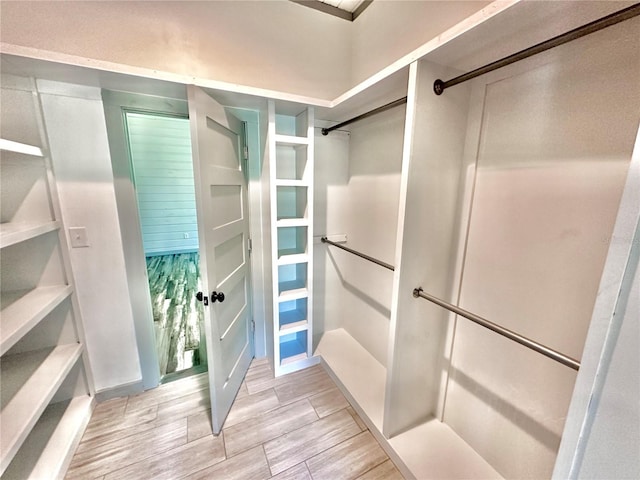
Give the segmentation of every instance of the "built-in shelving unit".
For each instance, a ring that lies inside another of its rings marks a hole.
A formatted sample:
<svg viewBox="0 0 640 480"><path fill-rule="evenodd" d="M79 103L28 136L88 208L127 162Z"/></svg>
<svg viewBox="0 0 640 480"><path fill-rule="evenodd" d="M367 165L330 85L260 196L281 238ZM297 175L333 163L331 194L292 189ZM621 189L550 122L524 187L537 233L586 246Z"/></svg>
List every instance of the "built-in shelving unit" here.
<svg viewBox="0 0 640 480"><path fill-rule="evenodd" d="M314 146L313 109L308 107L295 114L277 112L274 102L269 102L269 126L272 253L274 305L274 373L280 375L304 368L317 361L312 355L312 322L313 200L313 150Z"/></svg>
<svg viewBox="0 0 640 480"><path fill-rule="evenodd" d="M63 476L91 414L93 399L88 373L78 306L75 298L67 246L60 214L54 177L50 161L37 91L32 79L2 76L2 115L3 135L17 140L0 139L1 202L0 247L1 276L0 307L0 392L0 471L3 479L36 478L59 478Z"/></svg>

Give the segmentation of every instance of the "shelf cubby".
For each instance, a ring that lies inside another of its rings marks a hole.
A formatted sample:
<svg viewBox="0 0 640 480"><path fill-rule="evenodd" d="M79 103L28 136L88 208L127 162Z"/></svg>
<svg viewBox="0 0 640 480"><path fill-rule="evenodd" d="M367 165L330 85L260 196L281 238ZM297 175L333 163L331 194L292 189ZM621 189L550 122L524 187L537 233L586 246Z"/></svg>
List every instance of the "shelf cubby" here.
<svg viewBox="0 0 640 480"><path fill-rule="evenodd" d="M307 263L298 263L278 266L278 292L280 301L286 301L307 296L308 292L307 287L308 283L307 278Z"/></svg>
<svg viewBox="0 0 640 480"><path fill-rule="evenodd" d="M302 182L306 181L308 177L307 164L307 145L294 145L283 143L276 141L276 179L278 182L287 181L295 181Z"/></svg>
<svg viewBox="0 0 640 480"><path fill-rule="evenodd" d="M308 111L309 110L305 109L297 114L275 114L275 127L276 141L278 141L278 137L291 137L305 143L309 142L308 133L309 122Z"/></svg>
<svg viewBox="0 0 640 480"><path fill-rule="evenodd" d="M277 220L290 219L300 219L307 218L308 200L308 187L304 186L276 186L277 206Z"/></svg>
<svg viewBox="0 0 640 480"><path fill-rule="evenodd" d="M0 250L0 262L2 266L0 273L0 281L2 285L2 292L13 292L32 289L42 286L58 285L68 283L63 260L63 252L59 244L58 230L54 229L9 245Z"/></svg>
<svg viewBox="0 0 640 480"><path fill-rule="evenodd" d="M308 329L307 312L307 298L300 298L293 300L285 301L279 303L279 332L280 336L299 331Z"/></svg>
<svg viewBox="0 0 640 480"><path fill-rule="evenodd" d="M278 227L277 237L278 239L278 264L281 265L304 262L308 259L307 251L308 241L308 230L306 226L295 227Z"/></svg>
<svg viewBox="0 0 640 480"><path fill-rule="evenodd" d="M0 154L0 222L2 226L0 231L9 233L24 228L28 225L35 226L49 223L54 221L53 213L49 198L48 175L46 163L43 158L3 151Z"/></svg>
<svg viewBox="0 0 640 480"><path fill-rule="evenodd" d="M280 365L285 365L305 359L308 357L307 350L307 330L303 330L297 332L281 336L280 339Z"/></svg>

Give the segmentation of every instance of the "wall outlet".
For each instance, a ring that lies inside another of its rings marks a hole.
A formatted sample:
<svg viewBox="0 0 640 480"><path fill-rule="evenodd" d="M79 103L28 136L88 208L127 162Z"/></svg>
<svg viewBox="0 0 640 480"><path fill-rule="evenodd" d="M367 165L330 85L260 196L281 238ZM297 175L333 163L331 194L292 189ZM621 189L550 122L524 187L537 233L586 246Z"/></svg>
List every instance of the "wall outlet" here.
<svg viewBox="0 0 640 480"><path fill-rule="evenodd" d="M86 229L86 227L70 227L69 232L70 244L72 248L84 248L90 246Z"/></svg>

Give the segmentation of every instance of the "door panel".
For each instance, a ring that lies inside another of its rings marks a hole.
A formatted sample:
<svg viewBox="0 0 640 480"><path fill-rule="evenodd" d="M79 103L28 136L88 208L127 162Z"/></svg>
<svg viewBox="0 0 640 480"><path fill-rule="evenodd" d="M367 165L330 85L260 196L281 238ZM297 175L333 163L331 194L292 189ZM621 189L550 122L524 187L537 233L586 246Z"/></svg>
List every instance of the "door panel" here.
<svg viewBox="0 0 640 480"><path fill-rule="evenodd" d="M247 186L240 155L243 150L243 127L238 119L224 111L222 107L199 88L191 86L188 90L189 107L191 124L198 220L199 225L201 270L204 295L209 298L209 306L205 308L205 329L212 410L212 428L215 435L219 433L243 380L253 355L253 338L249 297L249 258L247 249L249 233L249 222L247 206ZM224 293L224 299L217 296Z"/></svg>

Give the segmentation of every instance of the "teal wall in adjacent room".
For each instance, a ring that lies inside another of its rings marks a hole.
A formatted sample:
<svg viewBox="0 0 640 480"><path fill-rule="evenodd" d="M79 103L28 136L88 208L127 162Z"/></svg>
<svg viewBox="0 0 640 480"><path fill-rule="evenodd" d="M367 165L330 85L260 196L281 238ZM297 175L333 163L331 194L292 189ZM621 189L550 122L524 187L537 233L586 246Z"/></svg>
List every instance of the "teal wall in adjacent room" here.
<svg viewBox="0 0 640 480"><path fill-rule="evenodd" d="M188 118L173 117L127 112L126 119L134 181L139 209L144 249L147 256L194 251L198 251L198 239L194 183L189 124Z"/></svg>

